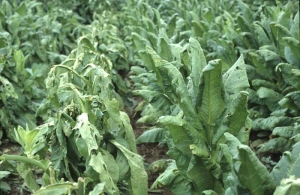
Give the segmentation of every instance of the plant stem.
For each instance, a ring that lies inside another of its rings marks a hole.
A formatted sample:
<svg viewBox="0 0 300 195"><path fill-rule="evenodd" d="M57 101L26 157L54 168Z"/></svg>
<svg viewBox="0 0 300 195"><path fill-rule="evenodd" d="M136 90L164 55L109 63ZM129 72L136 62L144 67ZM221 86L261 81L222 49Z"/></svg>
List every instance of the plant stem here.
<svg viewBox="0 0 300 195"><path fill-rule="evenodd" d="M28 163L39 167L40 168L44 171L48 170L47 169L47 165L46 167L44 164L37 160L22 156L16 155L10 155L4 154L0 156L0 160L12 160L20 162Z"/></svg>
<svg viewBox="0 0 300 195"><path fill-rule="evenodd" d="M84 179L81 177L79 177L78 180L78 195L84 195L85 194Z"/></svg>

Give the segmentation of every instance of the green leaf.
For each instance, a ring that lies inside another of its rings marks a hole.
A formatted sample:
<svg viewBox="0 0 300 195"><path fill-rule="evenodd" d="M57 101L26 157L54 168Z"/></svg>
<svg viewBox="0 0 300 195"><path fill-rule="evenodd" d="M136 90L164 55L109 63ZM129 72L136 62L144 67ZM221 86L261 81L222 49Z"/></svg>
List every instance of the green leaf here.
<svg viewBox="0 0 300 195"><path fill-rule="evenodd" d="M36 191L40 188L38 184L37 183L36 178L31 169L32 169L31 165L30 165L26 163L20 163L17 168L17 170L20 176L23 178L25 183L31 190Z"/></svg>
<svg viewBox="0 0 300 195"><path fill-rule="evenodd" d="M253 12L249 7L248 5L244 3L240 0L238 2L239 7L241 11L241 12L245 18L249 23L252 23L253 22L253 18L254 16ZM250 32L249 30L248 32Z"/></svg>
<svg viewBox="0 0 300 195"><path fill-rule="evenodd" d="M241 145L241 142L234 136L229 133L225 132L227 133L224 133L224 135L227 141L227 144L229 148L230 152L233 158L237 153L238 155L238 146Z"/></svg>
<svg viewBox="0 0 300 195"><path fill-rule="evenodd" d="M242 91L238 97L234 100L232 104L233 104L231 109L229 109L229 112L227 116L229 121L229 123L228 128L229 126L228 132L238 137L241 142L248 141L250 130L248 126L247 125L247 119L249 112L248 114L247 105L248 93L243 91ZM241 137L238 135L242 133L244 137L245 136L248 138L246 139ZM245 135L249 134L248 135L248 136Z"/></svg>
<svg viewBox="0 0 300 195"><path fill-rule="evenodd" d="M275 44L276 44L276 46L279 50L279 55L282 57L284 57L284 46L286 45L282 39L284 37L288 37L292 36L289 30L285 27L280 24L273 22L270 23L271 34Z"/></svg>
<svg viewBox="0 0 300 195"><path fill-rule="evenodd" d="M229 70L224 74L223 75L223 81L225 93L226 101L231 101L237 97L240 93L241 91L245 91L249 86L246 70L246 68L243 56L241 56Z"/></svg>
<svg viewBox="0 0 300 195"><path fill-rule="evenodd" d="M154 128L146 131L141 135L137 138L136 142L137 144L146 143L150 143L161 142L165 137L166 133L166 129L162 128Z"/></svg>
<svg viewBox="0 0 300 195"><path fill-rule="evenodd" d="M134 132L131 125L130 120L128 116L125 112L120 112L120 119L125 132L125 139L128 143L130 146L130 151L135 152L133 153L137 153L136 142Z"/></svg>
<svg viewBox="0 0 300 195"><path fill-rule="evenodd" d="M285 117L281 116L282 117L273 116L271 116L267 118L259 118L254 120L253 123L252 129L255 130L271 130L275 128L275 127L282 126L289 126L293 124L293 120L289 117Z"/></svg>
<svg viewBox="0 0 300 195"><path fill-rule="evenodd" d="M201 192L207 189L214 189L215 179L207 168L204 162L199 157L195 156L193 156L189 165L187 172L188 177L194 181L196 187L196 191Z"/></svg>
<svg viewBox="0 0 300 195"><path fill-rule="evenodd" d="M157 51L160 56L162 59L171 62L169 61L173 61L173 58L172 53L169 44L170 44L170 40L169 40L165 31L165 30L160 29L159 33L159 37L157 45Z"/></svg>
<svg viewBox="0 0 300 195"><path fill-rule="evenodd" d="M206 190L202 192L203 194L208 195L218 195L215 191L211 190Z"/></svg>
<svg viewBox="0 0 300 195"><path fill-rule="evenodd" d="M285 126L281 127L275 127L272 132L272 135L274 135L274 137L282 137L288 139L292 137L294 133L294 127L292 126Z"/></svg>
<svg viewBox="0 0 300 195"><path fill-rule="evenodd" d="M65 182L67 183L59 183L46 186L42 187L37 191L32 195L44 195L55 194L60 195L65 194L69 192L74 189L77 189L77 186L73 184L75 183Z"/></svg>
<svg viewBox="0 0 300 195"><path fill-rule="evenodd" d="M127 159L130 169L130 190L132 195L145 195L148 193L147 182L147 174L144 169L143 162L142 158L138 155L130 151L123 146L117 142L113 140L109 141L116 146L124 155Z"/></svg>
<svg viewBox="0 0 300 195"><path fill-rule="evenodd" d="M176 165L176 161L171 161L168 165L166 169L155 181L152 185L150 189L155 189L162 186L166 186L169 190L175 194L197 195L197 192L194 188L193 183L181 174Z"/></svg>
<svg viewBox="0 0 300 195"><path fill-rule="evenodd" d="M0 76L0 81L4 87L5 96L8 97L12 97L17 99L18 97L17 92L16 94L15 89L9 80L4 77ZM5 100L2 96L3 100L2 100L5 104Z"/></svg>
<svg viewBox="0 0 300 195"><path fill-rule="evenodd" d="M162 95L162 93L161 95L158 91L146 90L135 90L134 89L133 94L136 95L143 97L143 99L147 101L147 102L151 102L155 97Z"/></svg>
<svg viewBox="0 0 300 195"><path fill-rule="evenodd" d="M265 67L269 69L275 69L278 64L282 61L279 55L276 53L270 50L266 49L259 49L257 52L263 59L265 63Z"/></svg>
<svg viewBox="0 0 300 195"><path fill-rule="evenodd" d="M143 37L136 33L132 33L133 40L134 44L138 51L138 53L140 57L143 61L148 70L153 70L154 65L153 64L152 59L151 61L151 57L147 52L146 54L145 49L147 45L149 46L151 45L149 41Z"/></svg>
<svg viewBox="0 0 300 195"><path fill-rule="evenodd" d="M271 173L272 177L273 177L275 182L277 186L280 185L281 181L290 177L291 176L295 176L296 178L300 178L300 155L299 157L300 149L300 142L299 142L292 146L292 151L288 151L284 152L282 157L275 167L273 169Z"/></svg>
<svg viewBox="0 0 300 195"><path fill-rule="evenodd" d="M176 23L178 15L178 13L173 14L169 19L168 22L168 26L167 33L170 38L174 33L176 28Z"/></svg>
<svg viewBox="0 0 300 195"><path fill-rule="evenodd" d="M98 130L88 121L88 117L87 113L83 113L77 117L77 123L74 129L78 129L79 130L78 132L79 134L85 142L87 146L89 155L90 155L92 150L96 150L98 149L97 138L101 138L101 137Z"/></svg>
<svg viewBox="0 0 300 195"><path fill-rule="evenodd" d="M190 76L192 80L193 86L192 84L193 88L192 99L195 106L196 103L196 99L199 93L199 86L201 81L201 77L202 71L207 64L206 61L203 51L199 43L196 39L192 38L189 39L190 47L191 55L190 53L191 63L191 72Z"/></svg>
<svg viewBox="0 0 300 195"><path fill-rule="evenodd" d="M299 28L299 12L300 14L299 10L295 15L294 18L293 22L292 20L290 31L294 38L295 38L299 37L300 33Z"/></svg>
<svg viewBox="0 0 300 195"><path fill-rule="evenodd" d="M279 105L278 102L283 98L282 94L277 92L272 89L266 88L267 87L262 87L258 89L257 93L259 97L259 98L263 99L265 103L271 111L275 111L275 110L279 109Z"/></svg>
<svg viewBox="0 0 300 195"><path fill-rule="evenodd" d="M158 123L164 126L169 130L175 145L183 154L190 156L191 154L191 152L189 146L192 142L192 141L188 135L187 135L183 129L184 121L180 116L163 116L159 118Z"/></svg>
<svg viewBox="0 0 300 195"><path fill-rule="evenodd" d="M151 174L159 174L165 171L166 168L169 161L170 160L164 159L159 159L161 160L157 160L150 164L147 170L151 172Z"/></svg>
<svg viewBox="0 0 300 195"><path fill-rule="evenodd" d="M78 41L78 45L82 46L84 48L89 52L90 51L96 52L95 48L90 39L88 36L84 36L80 37Z"/></svg>
<svg viewBox="0 0 300 195"><path fill-rule="evenodd" d="M294 65L299 67L300 59L300 50L299 52L300 46L300 42L296 38L290 37L283 37L284 42L288 45L285 48L285 57L288 62Z"/></svg>
<svg viewBox="0 0 300 195"><path fill-rule="evenodd" d="M252 21L249 21L243 16L239 14L237 17L237 21L238 25L242 32L251 32L252 29L251 28L250 22Z"/></svg>
<svg viewBox="0 0 300 195"><path fill-rule="evenodd" d="M7 193L8 195L11 190L11 188L7 182L3 181L0 180L0 190L6 194Z"/></svg>
<svg viewBox="0 0 300 195"><path fill-rule="evenodd" d="M102 155L104 163L108 166L106 167L108 172L114 183L117 183L119 180L119 170L118 163L117 165L115 158L114 160L114 156L107 151L105 150L101 150Z"/></svg>
<svg viewBox="0 0 300 195"><path fill-rule="evenodd" d="M21 16L25 16L27 14L27 10L26 3L24 2L22 2L16 10L17 13Z"/></svg>
<svg viewBox="0 0 300 195"><path fill-rule="evenodd" d="M104 191L105 183L98 183L90 193L89 191L89 195L98 195L102 193L104 193Z"/></svg>
<svg viewBox="0 0 300 195"><path fill-rule="evenodd" d="M102 155L101 152L96 153L98 154L93 154L91 155L91 159L89 163L90 166L99 174L99 178L101 182L105 182L105 188L108 193L112 195L119 192L119 190L114 182L112 177L110 174L108 167L111 164L106 164L106 163L103 156L107 154Z"/></svg>
<svg viewBox="0 0 300 195"><path fill-rule="evenodd" d="M157 67L162 78L162 82L165 89L164 92L168 95L171 100L176 102L181 106L179 107L183 110L186 117L191 118L196 115L195 114L195 110L192 104L191 97L190 97L184 80L183 77L178 69L170 63L166 61L161 59L150 47L147 47L147 50L151 55L156 67Z"/></svg>
<svg viewBox="0 0 300 195"><path fill-rule="evenodd" d="M16 73L19 74L23 73L24 75L25 65L26 57L24 57L23 52L20 50L15 50L14 53L14 58L16 65Z"/></svg>
<svg viewBox="0 0 300 195"><path fill-rule="evenodd" d="M291 178L283 179L282 181L280 185L280 186L277 187L274 193L274 195L299 195L300 189L300 179L293 176L289 177Z"/></svg>
<svg viewBox="0 0 300 195"><path fill-rule="evenodd" d="M256 195L267 194L272 193L275 188L275 183L273 179L269 173L266 168L259 160L251 149L246 145L241 144L236 137L226 132L224 135L228 143L227 144L229 147L230 152L233 159L233 167L242 186L250 190L252 194Z"/></svg>
<svg viewBox="0 0 300 195"><path fill-rule="evenodd" d="M295 74L294 75L293 70L295 70L295 67L289 64L285 63L281 63L277 65L276 70L277 72L281 72L283 76L284 80L292 86L299 90L300 90L300 75Z"/></svg>
<svg viewBox="0 0 300 195"><path fill-rule="evenodd" d="M198 110L201 121L203 121L207 128L205 131L206 141L210 144L212 140L212 134L215 133L212 126L215 126L216 120L220 117L223 112L225 108L225 103L223 94L223 87L221 74L222 68L220 59L214 61L210 61L207 66L203 69L203 74L204 86L202 90L202 99L201 106Z"/></svg>
<svg viewBox="0 0 300 195"><path fill-rule="evenodd" d="M11 172L7 171L0 171L0 179L1 181L3 177L4 178L8 176Z"/></svg>
<svg viewBox="0 0 300 195"><path fill-rule="evenodd" d="M299 110L300 108L300 91L296 91L289 93L280 101L278 103L280 106L289 108L293 110Z"/></svg>
<svg viewBox="0 0 300 195"><path fill-rule="evenodd" d="M258 153L279 153L283 152L287 150L291 147L291 142L288 141L290 140L283 137L278 137L276 138L270 139L269 141L260 145L259 146Z"/></svg>
<svg viewBox="0 0 300 195"><path fill-rule="evenodd" d="M16 140L18 143L22 145L25 154L30 157L33 157L36 153L45 148L46 144L45 136L48 131L48 124L44 124L46 125L39 126L37 129L31 130L30 131L27 127L25 131L22 127L18 126L17 130L15 130Z"/></svg>
<svg viewBox="0 0 300 195"><path fill-rule="evenodd" d="M265 28L262 25L259 21L255 21L252 25L254 28L255 37L257 38L260 46L269 45L271 45L271 42Z"/></svg>
<svg viewBox="0 0 300 195"><path fill-rule="evenodd" d="M87 145L85 142L85 140L80 137L77 137L79 138L75 138L77 139L75 140L77 148L80 154L81 155L86 158L89 156L89 153Z"/></svg>
<svg viewBox="0 0 300 195"><path fill-rule="evenodd" d="M104 102L107 113L108 111L109 117L112 121L118 125L119 125L121 121L120 122L120 117L119 104L117 100L118 99L113 98L112 100L108 100Z"/></svg>
<svg viewBox="0 0 300 195"><path fill-rule="evenodd" d="M214 61L210 61L208 65L203 69L204 81L204 85L202 103L199 111L201 119L208 125L212 125L215 121L222 113L225 108L225 103L222 94L223 87L221 78L221 72L222 68L220 60L216 60Z"/></svg>
<svg viewBox="0 0 300 195"><path fill-rule="evenodd" d="M120 180L123 179L124 179L124 178L128 172L129 170L129 165L127 159L124 155L120 150L118 150L116 158L116 163L118 164L119 170L119 176Z"/></svg>
<svg viewBox="0 0 300 195"><path fill-rule="evenodd" d="M238 163L241 163L240 164L236 171L239 179L242 185L250 190L253 195L255 195L268 194L273 192L275 188L275 184L274 180L269 173L266 168L259 160L254 153L248 146L244 145L239 145L238 148L239 158Z"/></svg>
<svg viewBox="0 0 300 195"><path fill-rule="evenodd" d="M254 89L258 90L259 88L264 87L266 88L276 90L274 91L278 90L278 86L273 82L267 81L268 80L257 79L253 79L251 83Z"/></svg>
<svg viewBox="0 0 300 195"><path fill-rule="evenodd" d="M20 16L16 14L13 15L7 18L6 22L8 25L9 33L10 31L15 38L17 36L19 31L20 31L20 22L21 24Z"/></svg>

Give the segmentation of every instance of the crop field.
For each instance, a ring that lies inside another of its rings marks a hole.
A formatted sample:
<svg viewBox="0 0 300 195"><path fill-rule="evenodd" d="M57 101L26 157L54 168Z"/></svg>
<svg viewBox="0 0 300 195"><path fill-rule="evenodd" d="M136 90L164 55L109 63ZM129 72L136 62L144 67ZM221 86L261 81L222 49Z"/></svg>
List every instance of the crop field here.
<svg viewBox="0 0 300 195"><path fill-rule="evenodd" d="M300 195L300 53L299 0L61 0L0 0L0 195L45 195L244 195Z"/></svg>

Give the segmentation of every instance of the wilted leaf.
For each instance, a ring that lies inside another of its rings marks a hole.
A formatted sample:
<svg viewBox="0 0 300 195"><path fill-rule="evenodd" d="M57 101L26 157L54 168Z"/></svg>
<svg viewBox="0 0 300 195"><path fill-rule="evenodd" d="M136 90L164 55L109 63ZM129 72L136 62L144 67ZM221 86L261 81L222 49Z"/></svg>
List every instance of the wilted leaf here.
<svg viewBox="0 0 300 195"><path fill-rule="evenodd" d="M130 169L130 190L132 194L133 195L146 195L148 190L147 189L147 175L144 169L142 158L138 155L134 153L133 153L117 142L113 140L111 140L111 143L115 145L124 155L127 159Z"/></svg>
<svg viewBox="0 0 300 195"><path fill-rule="evenodd" d="M45 186L41 188L37 191L32 194L34 195L42 195L57 194L64 194L70 191L70 190L77 189L77 186L73 184L75 183L65 182L67 183L59 183L46 186Z"/></svg>
<svg viewBox="0 0 300 195"><path fill-rule="evenodd" d="M105 182L105 189L111 194L118 193L119 191L119 190L113 180L112 176L109 171L108 167L110 164L110 162L106 160L104 160L104 155L106 154L102 155L99 151L97 155L93 154L89 163L90 167L91 165L95 171L99 174L99 178L101 182Z"/></svg>
<svg viewBox="0 0 300 195"><path fill-rule="evenodd" d="M181 175L178 169L177 169L175 161L173 161L169 163L166 169L156 180L156 181L152 184L151 189L155 189L162 186L166 186L171 191L176 194L180 194L193 195L195 194L195 192L193 188L193 184L187 179Z"/></svg>

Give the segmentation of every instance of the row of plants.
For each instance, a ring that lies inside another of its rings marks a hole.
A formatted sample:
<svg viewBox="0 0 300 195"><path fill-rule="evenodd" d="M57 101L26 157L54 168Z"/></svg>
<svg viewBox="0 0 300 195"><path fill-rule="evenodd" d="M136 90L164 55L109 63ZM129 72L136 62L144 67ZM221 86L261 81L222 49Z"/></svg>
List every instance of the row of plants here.
<svg viewBox="0 0 300 195"><path fill-rule="evenodd" d="M129 27L138 58L142 60L139 66L131 67L131 78L135 84L134 94L144 97L145 105L141 110L141 117L138 122L156 125L138 138L138 143L153 142L166 142L169 148L168 155L174 160L170 161L158 161L153 167L163 172L151 187L167 186L174 194L197 194L201 192L207 194L271 194L275 189L275 194L293 194L299 187L299 175L295 168L299 163L299 138L299 106L297 106L299 91L298 85L299 81L299 4L295 1L276 2L214 1L206 1L200 2L191 0L184 3L180 1L164 2L157 6L152 2L140 2L136 7L134 17L130 17ZM290 181L287 192L279 184L286 185L285 180Z"/></svg>
<svg viewBox="0 0 300 195"><path fill-rule="evenodd" d="M128 115L122 111L125 103L120 95L127 93L127 88L118 72L128 69L126 49L118 30L120 24L113 8L114 4L95 2L91 3L83 10L77 2L71 6L68 2L57 2L53 4L40 1L3 1L1 9L2 13L2 24L1 81L2 85L1 94L1 135L21 145L22 151L20 155L0 154L1 163L0 178L2 179L16 173L24 180L24 186L19 186L20 193L41 194L136 194L147 194L147 178L142 159L137 153L135 139ZM12 189L4 179L1 183L1 191L8 192ZM106 11L107 6L111 6L111 10Z"/></svg>
<svg viewBox="0 0 300 195"><path fill-rule="evenodd" d="M37 1L2 1L1 6L1 23L0 27L1 35L1 92L1 124L0 132L6 134L9 138L13 139L13 134L11 130L17 125L26 126L33 129L39 121L36 117L35 113L41 102L46 96L45 85L44 81L50 68L50 64L61 63L76 45L75 41L77 37L72 35L73 29L80 24L78 17L70 12L66 12L60 9L52 9L47 12L43 9L46 9L42 3Z"/></svg>

